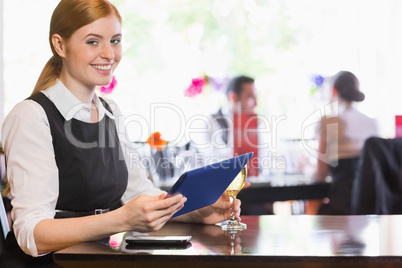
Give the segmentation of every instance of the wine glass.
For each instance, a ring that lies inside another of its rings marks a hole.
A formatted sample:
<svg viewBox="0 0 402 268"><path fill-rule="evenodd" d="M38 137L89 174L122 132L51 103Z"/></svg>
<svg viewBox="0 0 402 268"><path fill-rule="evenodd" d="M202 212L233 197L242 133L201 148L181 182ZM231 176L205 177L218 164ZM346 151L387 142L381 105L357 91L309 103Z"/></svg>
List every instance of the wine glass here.
<svg viewBox="0 0 402 268"><path fill-rule="evenodd" d="M238 175L235 178L225 191L227 195L228 195L232 206L231 207L231 213L230 220L226 223L221 226L222 229L229 232L234 231L238 231L243 230L247 228L247 225L238 221L235 216L234 207L236 197L239 192L243 187L245 183L245 180L247 176L247 165L245 165Z"/></svg>

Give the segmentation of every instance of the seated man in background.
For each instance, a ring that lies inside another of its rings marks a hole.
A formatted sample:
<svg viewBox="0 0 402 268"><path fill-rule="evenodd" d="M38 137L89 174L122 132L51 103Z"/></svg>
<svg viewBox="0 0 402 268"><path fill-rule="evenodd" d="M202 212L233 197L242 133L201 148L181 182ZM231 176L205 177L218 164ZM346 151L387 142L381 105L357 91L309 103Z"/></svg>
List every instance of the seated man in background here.
<svg viewBox="0 0 402 268"><path fill-rule="evenodd" d="M258 118L255 109L257 105L257 96L253 78L242 75L231 79L227 87L226 93L228 101L228 104L222 107L215 113L209 117L210 128L203 137L203 141L199 144L205 145L198 149L203 155L206 164L250 152L255 153L248 164L248 177L258 177L261 166L259 159L263 154L261 149L264 148L263 138L258 128ZM249 207L245 204L242 205L242 214L272 214L272 203Z"/></svg>
<svg viewBox="0 0 402 268"><path fill-rule="evenodd" d="M253 78L245 76L237 76L230 81L227 87L226 93L228 100L228 104L222 107L215 113L210 116L209 121L211 128L204 137L209 145L201 151L205 154L206 163L224 158L228 158L247 152L242 150L241 145L247 149L254 152L254 158L257 158L258 136L253 136L253 132L257 127L257 118L255 113L255 109L257 102L256 92ZM246 126L249 131L244 131ZM247 134L246 138L241 134ZM248 166L250 175L250 163ZM253 174L255 177L259 174Z"/></svg>

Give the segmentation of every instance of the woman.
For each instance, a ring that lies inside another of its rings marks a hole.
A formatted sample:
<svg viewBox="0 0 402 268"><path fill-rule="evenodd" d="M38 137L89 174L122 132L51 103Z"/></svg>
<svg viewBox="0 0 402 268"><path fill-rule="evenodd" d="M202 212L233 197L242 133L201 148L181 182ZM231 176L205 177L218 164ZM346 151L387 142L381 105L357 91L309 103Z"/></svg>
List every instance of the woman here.
<svg viewBox="0 0 402 268"><path fill-rule="evenodd" d="M322 205L318 212L319 214L342 215L350 214L350 210L351 190L360 152L365 140L371 136L377 136L378 132L375 120L368 117L360 112L354 107L354 103L363 101L365 96L359 89L359 82L357 78L353 73L346 71L340 71L333 77L332 98L333 104L337 105L337 114L327 117L322 117L319 132L319 152L321 156L318 161L317 170L315 176L317 180L324 180L329 174L332 178L331 186L329 196L329 203Z"/></svg>
<svg viewBox="0 0 402 268"><path fill-rule="evenodd" d="M165 193L153 187L150 181L146 179L143 170L128 162L128 155L133 152L125 138L125 128L117 125L114 119L121 118L121 113L114 103L97 97L95 93L96 86L110 84L113 73L122 58L121 37L121 18L117 9L106 0L61 0L53 13L50 26L49 39L53 55L44 68L30 98L16 105L5 120L2 131L3 141L7 162L7 169L12 199L13 231L7 239L9 245L7 255L17 261L22 260L26 264L51 262L51 252L85 241L95 240L116 233L131 230L142 232L158 231L184 204L187 198L178 195L165 199ZM179 221L211 224L230 218L230 203L222 197L216 203L208 207L174 218ZM239 201L235 207L238 218L240 210ZM33 258L25 254L35 257L46 255L47 257Z"/></svg>

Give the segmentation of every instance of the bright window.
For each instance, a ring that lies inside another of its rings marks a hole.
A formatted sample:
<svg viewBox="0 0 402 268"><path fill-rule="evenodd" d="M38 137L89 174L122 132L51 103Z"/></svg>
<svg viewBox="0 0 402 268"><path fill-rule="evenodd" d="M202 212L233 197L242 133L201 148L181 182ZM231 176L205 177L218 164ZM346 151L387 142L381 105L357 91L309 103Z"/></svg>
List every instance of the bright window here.
<svg viewBox="0 0 402 268"><path fill-rule="evenodd" d="M324 94L312 93L311 75L318 74L329 76L340 70L350 70L359 77L366 99L358 108L379 120L383 136L392 136L394 132L394 114L402 114L399 85L402 39L402 4L399 0L371 1L361 0L353 1L343 0L331 1L309 0L191 0L155 0L149 1L113 0L123 16L123 43L125 55L115 75L119 84L110 96L118 103L125 114L143 118L139 124L130 124L131 140L145 140L152 131L160 131L167 140L174 140L192 116L210 114L226 101L221 83L236 74L245 74L255 77L258 91L258 112L269 119L275 116L286 115L287 119L279 124L278 138L300 138L303 121L317 109L325 105ZM47 36L51 13L59 0L4 0L4 51L5 115L16 103L29 96L44 65L51 56ZM210 82L199 95L189 98L183 93L193 79L204 75L210 77ZM156 106L160 107L153 119L151 108Z"/></svg>

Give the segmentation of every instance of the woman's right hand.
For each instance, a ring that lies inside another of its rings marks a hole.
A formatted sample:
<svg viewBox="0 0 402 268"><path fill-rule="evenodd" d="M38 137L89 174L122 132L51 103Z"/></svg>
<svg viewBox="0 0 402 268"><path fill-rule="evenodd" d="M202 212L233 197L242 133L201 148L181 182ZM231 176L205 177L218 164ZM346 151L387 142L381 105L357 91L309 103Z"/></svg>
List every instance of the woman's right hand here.
<svg viewBox="0 0 402 268"><path fill-rule="evenodd" d="M143 194L131 200L125 205L122 208L124 222L126 231L132 230L138 232L152 232L161 229L166 222L178 211L182 208L187 200L188 199L180 194L165 199L166 194L165 193L158 196L150 196Z"/></svg>

